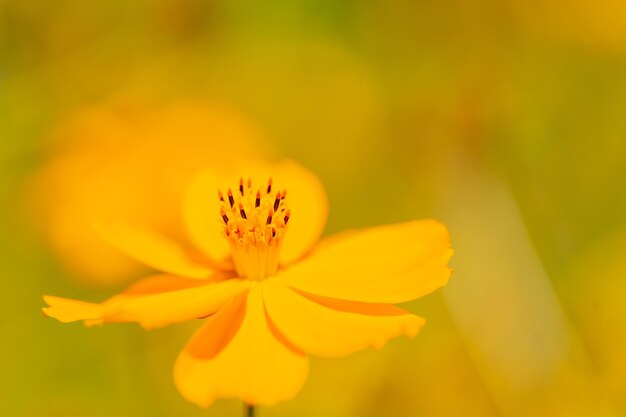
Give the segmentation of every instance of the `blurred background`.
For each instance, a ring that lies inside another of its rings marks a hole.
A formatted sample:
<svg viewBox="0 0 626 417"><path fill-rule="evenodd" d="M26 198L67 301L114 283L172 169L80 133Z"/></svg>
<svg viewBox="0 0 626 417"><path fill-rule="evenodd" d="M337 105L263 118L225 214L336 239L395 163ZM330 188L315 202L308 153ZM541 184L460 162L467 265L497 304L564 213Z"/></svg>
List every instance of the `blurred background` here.
<svg viewBox="0 0 626 417"><path fill-rule="evenodd" d="M620 0L568 1L472 0L425 2L409 0L373 1L296 0L292 2L167 0L149 2L0 0L0 257L2 265L0 416L227 416L241 413L239 402L222 400L206 411L182 400L171 379L173 362L195 324L146 332L131 324L90 329L42 318L42 293L96 300L112 295L142 273L139 267L99 243L88 228L93 218L122 216L147 219L174 235L181 229L173 208L185 182L200 166L226 164L241 157L294 158L318 173L328 188L331 209L327 233L424 217L439 218L449 226L455 247L454 276L447 288L405 306L428 320L417 340L393 340L383 351L367 351L339 360L313 359L309 380L298 398L259 413L263 416L626 416L626 128L626 3Z"/></svg>

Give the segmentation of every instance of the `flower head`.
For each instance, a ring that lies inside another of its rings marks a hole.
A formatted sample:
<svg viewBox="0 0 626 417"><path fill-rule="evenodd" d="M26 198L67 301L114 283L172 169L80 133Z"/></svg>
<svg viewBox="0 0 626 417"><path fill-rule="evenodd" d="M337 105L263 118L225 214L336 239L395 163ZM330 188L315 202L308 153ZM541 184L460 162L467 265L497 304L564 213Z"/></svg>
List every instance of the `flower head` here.
<svg viewBox="0 0 626 417"><path fill-rule="evenodd" d="M139 282L124 292L100 304L96 304L46 296L46 314L63 322L82 320L89 325L113 322L137 322L147 329L199 318L204 322L179 355L174 370L175 384L186 399L206 407L219 397L236 397L250 404L273 404L293 397L304 383L308 370L308 355L340 357L368 347L381 347L391 338L402 335L414 337L425 321L394 305L420 297L446 284L450 274L447 263L452 254L447 228L434 220L424 220L348 232L318 242L326 220L327 204L323 187L312 173L293 163L284 163L275 167L246 168L240 175L227 179L210 174L200 175L190 186L184 205L184 216L189 235L198 251L185 250L171 240L148 229L121 225L102 227L103 238L126 253L163 273Z"/></svg>

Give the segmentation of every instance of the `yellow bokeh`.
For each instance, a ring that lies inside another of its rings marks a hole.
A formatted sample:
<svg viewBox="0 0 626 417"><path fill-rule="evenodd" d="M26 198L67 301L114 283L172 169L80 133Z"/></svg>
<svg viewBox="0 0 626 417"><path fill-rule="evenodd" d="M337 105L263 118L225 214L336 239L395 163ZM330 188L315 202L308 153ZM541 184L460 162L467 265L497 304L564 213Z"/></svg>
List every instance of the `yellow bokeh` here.
<svg viewBox="0 0 626 417"><path fill-rule="evenodd" d="M31 206L45 236L70 273L77 278L94 282L113 283L128 279L141 271L140 266L105 243L95 230L99 223L111 221L124 221L152 227L170 236L183 238L181 212L184 190L195 174L203 169L228 166L234 161L254 157L262 160L269 152L261 148L262 137L256 127L242 116L218 106L195 102L145 105L118 102L80 110L63 121L53 134L49 144L53 156L31 179Z"/></svg>

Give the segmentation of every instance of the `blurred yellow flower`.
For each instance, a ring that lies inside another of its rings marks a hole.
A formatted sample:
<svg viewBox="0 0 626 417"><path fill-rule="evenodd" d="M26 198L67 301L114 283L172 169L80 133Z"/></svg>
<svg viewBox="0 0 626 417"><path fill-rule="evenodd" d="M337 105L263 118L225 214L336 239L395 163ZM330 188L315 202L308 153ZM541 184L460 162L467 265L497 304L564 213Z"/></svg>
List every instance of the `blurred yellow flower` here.
<svg viewBox="0 0 626 417"><path fill-rule="evenodd" d="M261 135L250 122L239 114L221 107L199 102L185 102L163 105L149 105L121 101L87 108L75 112L62 121L51 136L51 155L48 162L35 174L29 185L30 207L35 211L36 227L43 235L70 275L81 280L103 284L125 281L146 268L118 252L102 241L92 227L95 223L113 219L148 223L161 232L180 240L185 237L178 207L186 186L197 171L206 166L219 167L229 163L224 154L235 154L239 160L251 155L263 155Z"/></svg>
<svg viewBox="0 0 626 417"><path fill-rule="evenodd" d="M581 0L559 0L548 2L531 2L515 0L508 0L514 16L524 24L526 28L541 37L544 42L554 39L569 42L576 42L583 46L595 48L599 51L612 51L623 52L626 47L626 3L620 0L600 0L592 2Z"/></svg>
<svg viewBox="0 0 626 417"><path fill-rule="evenodd" d="M349 232L323 240L318 244L327 216L327 201L323 186L312 173L291 161L270 167L247 167L238 172L248 174L230 178L207 172L198 176L190 185L184 202L184 217L189 236L199 250L195 253L185 252L180 245L148 228L116 224L104 225L100 231L106 240L127 254L164 273L140 281L121 294L99 304L46 296L44 313L63 322L82 320L89 325L113 322L137 322L147 329L198 318L206 320L180 354L175 364L174 377L176 385L185 398L201 406L208 406L218 397L237 398L251 405L270 405L293 397L302 387L308 372L308 354L331 357L343 356L368 347L380 348L391 338L402 335L414 337L425 321L394 305L421 297L446 284L451 274L447 264L452 254L448 232L443 225L433 220L422 220Z"/></svg>

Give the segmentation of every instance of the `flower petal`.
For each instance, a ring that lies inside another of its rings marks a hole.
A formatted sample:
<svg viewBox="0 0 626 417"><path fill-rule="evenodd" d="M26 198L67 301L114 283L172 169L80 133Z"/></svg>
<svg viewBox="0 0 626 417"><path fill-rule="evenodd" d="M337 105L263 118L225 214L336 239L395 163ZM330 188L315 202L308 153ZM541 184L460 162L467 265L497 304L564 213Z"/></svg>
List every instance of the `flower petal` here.
<svg viewBox="0 0 626 417"><path fill-rule="evenodd" d="M42 298L48 306L41 309L46 316L55 318L61 322L66 323L82 320L100 320L104 313L103 305L64 298L46 295Z"/></svg>
<svg viewBox="0 0 626 417"><path fill-rule="evenodd" d="M255 183L265 183L270 177L280 190L287 189L287 203L292 215L289 224L289 229L283 239L281 254L281 264L289 264L305 255L320 238L326 222L328 211L327 199L323 185L313 173L293 162L288 161L273 166L265 165L248 165L240 167L236 173L218 175L214 172L199 173L189 186L184 203L184 215L186 227L192 240L206 255L219 264L227 262L230 255L230 249L223 235L224 224L220 216L220 204L217 196L218 190L224 191L237 185L240 178L252 178Z"/></svg>
<svg viewBox="0 0 626 417"><path fill-rule="evenodd" d="M221 264L226 262L230 255L230 249L226 240L223 236L224 225L220 216L220 207L218 197L218 190L223 189L225 180L212 171L206 171L199 174L193 179L188 188L183 203L183 216L187 233L194 244L216 263ZM227 187L232 185L226 183Z"/></svg>
<svg viewBox="0 0 626 417"><path fill-rule="evenodd" d="M212 359L215 356L229 343L238 331L245 316L246 310L246 302L248 293L244 292L231 300L221 309L211 316L206 319L206 323L198 330L187 344L185 350L197 359L206 360Z"/></svg>
<svg viewBox="0 0 626 417"><path fill-rule="evenodd" d="M279 277L287 284L304 292L333 298L365 302L394 303L404 302L421 297L446 284L452 271L446 265L453 253L450 247L450 239L445 226L433 220L422 220L393 225L377 227L358 232L321 247L305 260L280 273Z"/></svg>
<svg viewBox="0 0 626 417"><path fill-rule="evenodd" d="M190 401L204 407L208 406L217 398L237 398L249 404L260 405L271 405L294 397L305 382L308 371L308 358L304 355L296 352L279 341L267 322L259 286L251 287L246 304L245 315L238 331L226 346L216 355L212 357L217 343L210 336L212 332L216 337L222 337L217 333L225 331L219 322L228 319L227 315L219 318L217 313L214 321L209 321L193 339L200 338L205 339L209 359L202 359L197 340L192 340L191 344L178 356L174 371L175 383L183 396Z"/></svg>
<svg viewBox="0 0 626 417"><path fill-rule="evenodd" d="M166 237L148 228L118 223L98 226L98 231L101 237L110 244L132 258L160 271L189 278L203 279L208 277L214 270L191 260L179 245Z"/></svg>
<svg viewBox="0 0 626 417"><path fill-rule="evenodd" d="M418 333L425 321L421 318L390 304L374 304L353 302L306 296L291 289L278 280L270 279L263 283L263 295L267 312L271 320L283 335L296 346L310 354L333 357L344 356L368 347L381 348L391 338L403 335L413 337Z"/></svg>
<svg viewBox="0 0 626 417"><path fill-rule="evenodd" d="M143 295L159 293L184 289L202 286L207 283L202 280L190 279L169 275L163 274L148 277L135 282L123 291L122 295ZM229 276L221 274L215 274L213 280L218 281L217 277L225 279Z"/></svg>
<svg viewBox="0 0 626 417"><path fill-rule="evenodd" d="M288 230L284 237L281 249L280 258L282 264L289 264L301 258L310 251L313 246L318 242L326 224L328 213L328 203L325 190L319 179L310 171L293 162L287 162L277 166L274 174L277 185L279 181L288 191L287 201L291 212L291 217Z"/></svg>
<svg viewBox="0 0 626 417"><path fill-rule="evenodd" d="M152 328L159 327L169 324L208 316L216 312L231 299L245 291L248 286L248 282L238 279L229 279L217 282L211 282L180 278L164 279L161 275L144 280L130 288L128 292L117 295L100 304L85 302L50 296L44 296L44 301L50 306L43 309L44 314L64 322L84 320L86 324L91 325L115 322L137 322L145 328ZM176 286L172 279L180 280L180 284Z"/></svg>

